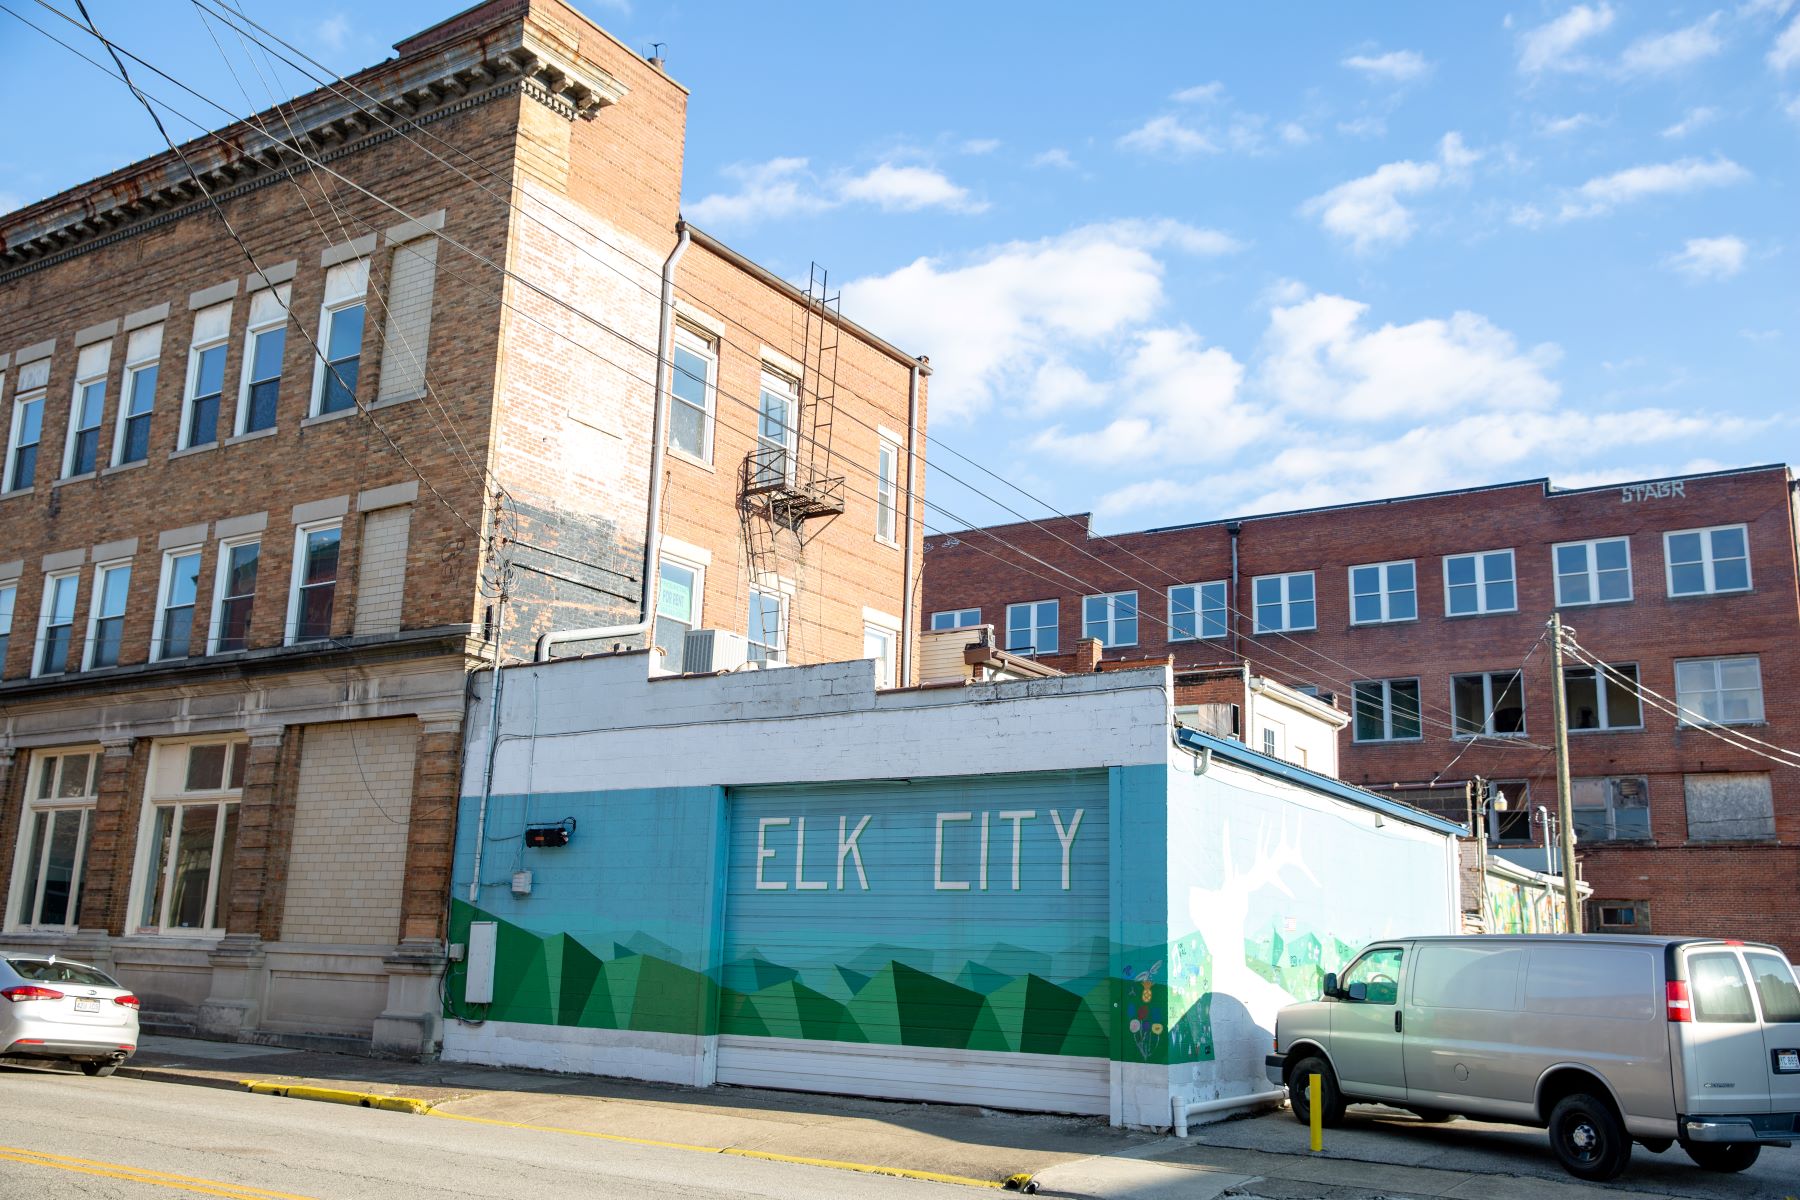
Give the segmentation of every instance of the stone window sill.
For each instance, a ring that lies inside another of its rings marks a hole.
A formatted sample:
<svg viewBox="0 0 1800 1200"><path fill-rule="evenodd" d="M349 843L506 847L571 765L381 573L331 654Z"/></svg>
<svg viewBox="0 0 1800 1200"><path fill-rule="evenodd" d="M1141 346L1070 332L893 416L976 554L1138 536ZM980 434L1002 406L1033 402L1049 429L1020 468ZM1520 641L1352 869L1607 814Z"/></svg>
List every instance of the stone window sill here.
<svg viewBox="0 0 1800 1200"><path fill-rule="evenodd" d="M219 443L215 441L170 452L168 458L173 460L215 450L219 447Z"/></svg>
<svg viewBox="0 0 1800 1200"><path fill-rule="evenodd" d="M308 428L340 420L357 415L359 410L356 406L329 413L324 413L306 418L300 422L301 429Z"/></svg>
<svg viewBox="0 0 1800 1200"><path fill-rule="evenodd" d="M225 440L224 445L230 446L237 445L273 436L278 432L278 427L271 427L266 429L239 434Z"/></svg>
<svg viewBox="0 0 1800 1200"><path fill-rule="evenodd" d="M52 481L51 488L57 488L65 485L94 480L98 477L98 470L83 473L78 475L68 476Z"/></svg>
<svg viewBox="0 0 1800 1200"><path fill-rule="evenodd" d="M148 466L147 458L134 461L116 464L106 468L102 473L109 476L115 474Z"/></svg>

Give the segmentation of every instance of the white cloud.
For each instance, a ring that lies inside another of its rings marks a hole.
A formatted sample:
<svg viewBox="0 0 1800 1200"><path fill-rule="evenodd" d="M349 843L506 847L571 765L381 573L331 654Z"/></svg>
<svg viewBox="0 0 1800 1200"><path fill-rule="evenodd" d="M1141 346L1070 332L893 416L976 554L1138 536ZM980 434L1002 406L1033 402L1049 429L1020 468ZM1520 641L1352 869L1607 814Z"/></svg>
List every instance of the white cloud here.
<svg viewBox="0 0 1800 1200"><path fill-rule="evenodd" d="M1338 123L1337 128L1339 132L1355 137L1380 137L1386 133L1387 127L1385 119L1375 115L1366 115Z"/></svg>
<svg viewBox="0 0 1800 1200"><path fill-rule="evenodd" d="M1360 72L1369 78L1394 83L1405 83L1424 76L1432 69L1432 65L1419 53L1409 50L1400 50L1378 55L1353 55L1341 60L1344 67Z"/></svg>
<svg viewBox="0 0 1800 1200"><path fill-rule="evenodd" d="M1031 161L1032 167L1044 167L1068 170L1075 169L1077 165L1075 161L1066 150L1060 147L1055 147L1044 151L1034 156Z"/></svg>
<svg viewBox="0 0 1800 1200"><path fill-rule="evenodd" d="M1746 260L1748 245L1743 239L1732 235L1687 239L1681 252L1668 256L1666 264L1696 282L1725 280L1740 273Z"/></svg>
<svg viewBox="0 0 1800 1200"><path fill-rule="evenodd" d="M870 202L887 211L915 211L927 207L943 208L954 212L973 213L985 211L987 203L974 200L967 189L954 183L939 170L918 166L900 166L884 163L859 176L843 179L839 184L839 195L845 200Z"/></svg>
<svg viewBox="0 0 1800 1200"><path fill-rule="evenodd" d="M1624 204L1655 196L1682 194L1698 190L1740 183L1750 178L1750 173L1730 159L1717 157L1711 160L1687 158L1668 163L1640 165L1589 180L1578 188L1563 204L1558 215L1563 220L1601 216Z"/></svg>
<svg viewBox="0 0 1800 1200"><path fill-rule="evenodd" d="M1724 14L1715 11L1707 17L1689 26L1663 34L1646 36L1633 41L1621 54L1620 67L1626 74L1643 75L1663 74L1676 71L1718 54L1725 45L1716 30Z"/></svg>
<svg viewBox="0 0 1800 1200"><path fill-rule="evenodd" d="M1314 140L1313 135L1302 125L1297 122L1290 122L1282 123L1278 131L1284 143L1294 146L1305 145Z"/></svg>
<svg viewBox="0 0 1800 1200"><path fill-rule="evenodd" d="M1583 43L1604 32L1613 24L1616 14L1608 3L1593 5L1577 5L1553 20L1522 33L1518 40L1518 67L1526 74L1534 75L1547 71L1579 71L1593 68L1592 61L1574 53Z"/></svg>
<svg viewBox="0 0 1800 1200"><path fill-rule="evenodd" d="M1786 101L1783 111L1789 118L1800 123L1800 94Z"/></svg>
<svg viewBox="0 0 1800 1200"><path fill-rule="evenodd" d="M1714 121L1719 115L1719 110L1709 106L1700 106L1691 109L1678 121L1661 130L1661 136L1667 139L1680 139Z"/></svg>
<svg viewBox="0 0 1800 1200"><path fill-rule="evenodd" d="M1307 201L1300 210L1306 215L1317 217L1323 229L1349 242L1359 254L1407 241L1417 229L1414 213L1400 199L1429 192L1448 184L1465 181L1468 168L1480 155L1466 148L1459 134L1451 131L1440 140L1437 160L1422 163L1406 160L1383 165L1369 175L1339 185Z"/></svg>
<svg viewBox="0 0 1800 1200"><path fill-rule="evenodd" d="M1781 73L1800 63L1800 15L1796 15L1792 22L1785 28L1768 51L1767 60L1769 67Z"/></svg>
<svg viewBox="0 0 1800 1200"><path fill-rule="evenodd" d="M815 214L853 202L870 203L886 211L916 211L927 207L962 213L979 213L989 206L933 167L883 163L859 175L840 173L822 180L812 170L804 157L780 157L756 164L733 164L721 172L738 185L735 192L709 194L687 207L687 215L699 223L720 227L748 225L763 220Z"/></svg>
<svg viewBox="0 0 1800 1200"><path fill-rule="evenodd" d="M960 151L965 154L978 156L990 154L1001 147L1002 143L998 138L971 138L963 141L959 147Z"/></svg>
<svg viewBox="0 0 1800 1200"><path fill-rule="evenodd" d="M1223 97L1225 88L1222 82L1213 81L1205 84L1189 87L1173 93L1169 99L1178 103L1210 103Z"/></svg>
<svg viewBox="0 0 1800 1200"><path fill-rule="evenodd" d="M1581 112L1562 117L1550 118L1541 118L1539 127L1542 134L1553 137L1571 134L1600 123L1598 118L1589 113Z"/></svg>
<svg viewBox="0 0 1800 1200"><path fill-rule="evenodd" d="M338 51L343 49L348 41L351 30L351 24L347 14L335 13L319 22L314 31L316 41L330 51Z"/></svg>
<svg viewBox="0 0 1800 1200"><path fill-rule="evenodd" d="M1165 114L1150 119L1144 124L1121 137L1118 143L1121 148L1155 156L1166 154L1176 157L1188 157L1199 154L1217 153L1219 148L1205 133L1187 126L1175 116Z"/></svg>

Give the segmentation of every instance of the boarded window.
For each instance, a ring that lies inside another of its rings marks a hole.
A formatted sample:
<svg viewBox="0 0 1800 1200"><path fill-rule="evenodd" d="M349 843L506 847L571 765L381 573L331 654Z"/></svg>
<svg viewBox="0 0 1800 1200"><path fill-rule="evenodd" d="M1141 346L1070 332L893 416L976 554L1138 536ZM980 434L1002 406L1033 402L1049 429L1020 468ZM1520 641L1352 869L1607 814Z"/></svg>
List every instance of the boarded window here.
<svg viewBox="0 0 1800 1200"><path fill-rule="evenodd" d="M354 634L358 636L398 633L401 628L411 509L410 504L369 512L364 516Z"/></svg>
<svg viewBox="0 0 1800 1200"><path fill-rule="evenodd" d="M435 279L438 240L434 237L425 237L394 247L386 304L387 312L377 402L413 398L426 393L425 371Z"/></svg>
<svg viewBox="0 0 1800 1200"><path fill-rule="evenodd" d="M1775 834L1770 776L1765 773L1717 773L1713 774L1689 774L1684 777L1689 841L1774 840Z"/></svg>

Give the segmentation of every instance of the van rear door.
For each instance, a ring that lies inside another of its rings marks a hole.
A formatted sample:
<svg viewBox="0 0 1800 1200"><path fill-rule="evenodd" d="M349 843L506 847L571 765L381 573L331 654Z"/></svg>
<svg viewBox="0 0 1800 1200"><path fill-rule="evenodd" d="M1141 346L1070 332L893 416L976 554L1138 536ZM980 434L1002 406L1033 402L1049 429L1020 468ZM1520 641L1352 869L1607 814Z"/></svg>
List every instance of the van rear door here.
<svg viewBox="0 0 1800 1200"><path fill-rule="evenodd" d="M1744 963L1734 948L1717 943L1689 946L1685 952L1685 983L1676 983L1670 988L1671 1016L1679 1027L1687 1095L1682 1111L1690 1115L1771 1112L1770 1064ZM1678 1016L1682 989L1691 1007L1685 1020Z"/></svg>
<svg viewBox="0 0 1800 1200"><path fill-rule="evenodd" d="M1785 1113L1800 1112L1800 989L1791 966L1778 950L1760 947L1746 947L1743 953L1762 1014L1765 1064L1769 1072L1771 1111Z"/></svg>

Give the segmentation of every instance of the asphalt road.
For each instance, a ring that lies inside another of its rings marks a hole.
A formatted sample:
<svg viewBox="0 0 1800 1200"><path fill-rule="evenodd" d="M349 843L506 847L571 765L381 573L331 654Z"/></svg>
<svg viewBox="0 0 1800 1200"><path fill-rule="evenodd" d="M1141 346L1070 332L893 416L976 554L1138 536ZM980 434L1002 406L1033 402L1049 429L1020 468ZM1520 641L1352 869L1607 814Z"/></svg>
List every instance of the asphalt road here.
<svg viewBox="0 0 1800 1200"><path fill-rule="evenodd" d="M0 1196L52 1200L146 1200L183 1195L227 1196L240 1200L428 1200L475 1197L492 1200L627 1196L657 1200L722 1196L812 1200L825 1196L875 1200L968 1199L970 1188L799 1165L600 1141L557 1134L124 1078L100 1079L0 1065Z"/></svg>

